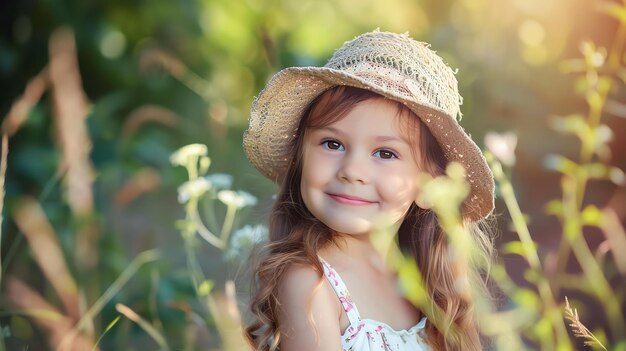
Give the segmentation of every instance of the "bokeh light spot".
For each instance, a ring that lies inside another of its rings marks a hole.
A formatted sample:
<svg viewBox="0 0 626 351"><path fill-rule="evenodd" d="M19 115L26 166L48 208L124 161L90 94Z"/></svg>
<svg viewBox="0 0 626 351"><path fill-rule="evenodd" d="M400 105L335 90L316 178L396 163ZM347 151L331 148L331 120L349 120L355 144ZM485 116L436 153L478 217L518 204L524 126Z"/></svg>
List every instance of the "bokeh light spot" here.
<svg viewBox="0 0 626 351"><path fill-rule="evenodd" d="M536 46L542 44L545 38L545 31L542 25L538 22L534 20L525 20L520 26L518 30L518 34L520 39L523 43L527 45Z"/></svg>
<svg viewBox="0 0 626 351"><path fill-rule="evenodd" d="M528 46L528 45L523 48L522 52L522 56L525 62L529 64L537 66L545 64L548 61L549 55L548 51L545 46L541 45Z"/></svg>
<svg viewBox="0 0 626 351"><path fill-rule="evenodd" d="M117 31L110 31L105 34L101 40L99 45L100 51L104 57L111 59L117 58L122 55L126 47L126 38L121 32Z"/></svg>

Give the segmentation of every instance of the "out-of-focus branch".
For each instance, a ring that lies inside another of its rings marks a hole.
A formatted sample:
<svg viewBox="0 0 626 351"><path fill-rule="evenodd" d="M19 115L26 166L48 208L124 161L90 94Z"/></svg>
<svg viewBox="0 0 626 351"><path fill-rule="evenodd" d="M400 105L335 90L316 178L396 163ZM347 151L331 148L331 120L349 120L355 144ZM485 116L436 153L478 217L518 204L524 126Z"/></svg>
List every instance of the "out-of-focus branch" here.
<svg viewBox="0 0 626 351"><path fill-rule="evenodd" d="M78 320L79 316L79 309L78 288L68 269L56 235L52 226L48 221L44 212L36 200L29 198L24 198L16 209L14 218L17 225L24 234L28 242L35 260L46 277L57 293L64 306L69 318L74 321Z"/></svg>
<svg viewBox="0 0 626 351"><path fill-rule="evenodd" d="M65 337L72 328L75 321L71 318L63 314L55 307L50 304L40 295L17 278L9 277L6 281L6 297L10 304L17 308L17 313L21 313L30 317L33 322L49 334L49 343L53 349L57 349ZM90 350L93 348L94 342L92 338L83 334L77 334L67 346L66 350L71 351L79 351Z"/></svg>
<svg viewBox="0 0 626 351"><path fill-rule="evenodd" d="M62 157L60 168L66 179L68 205L78 220L88 220L80 229L76 239L76 264L82 270L87 270L94 267L98 261L97 243L99 235L98 229L90 219L94 208L94 203L92 187L93 181L93 168L90 160L91 142L87 128L86 120L88 113L88 101L83 89L79 70L74 36L71 30L67 28L60 28L52 34L49 45L50 49L50 77L58 142Z"/></svg>
<svg viewBox="0 0 626 351"><path fill-rule="evenodd" d="M123 140L129 140L143 124L150 122L157 123L169 128L174 127L183 119L171 110L155 105L144 105L132 111L123 126L121 134Z"/></svg>
<svg viewBox="0 0 626 351"><path fill-rule="evenodd" d="M2 124L2 132L10 137L16 133L27 118L30 111L39 101L41 97L48 87L50 83L49 78L49 71L48 67L44 67L41 72L29 81L22 96L15 101L4 120Z"/></svg>

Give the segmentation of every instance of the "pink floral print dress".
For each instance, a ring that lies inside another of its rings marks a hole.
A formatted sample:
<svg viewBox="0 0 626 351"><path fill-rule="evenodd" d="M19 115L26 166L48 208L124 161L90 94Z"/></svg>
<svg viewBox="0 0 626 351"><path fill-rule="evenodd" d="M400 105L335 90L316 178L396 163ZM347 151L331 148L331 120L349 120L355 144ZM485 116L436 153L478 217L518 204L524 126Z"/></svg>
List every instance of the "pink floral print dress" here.
<svg viewBox="0 0 626 351"><path fill-rule="evenodd" d="M337 295L349 320L350 324L342 336L342 346L344 351L430 351L430 349L422 338L426 322L426 317L422 318L418 324L407 330L396 330L385 323L370 319L362 319L355 304L353 302L346 286L335 270L324 260L320 256L320 261L324 269L325 276L328 281Z"/></svg>

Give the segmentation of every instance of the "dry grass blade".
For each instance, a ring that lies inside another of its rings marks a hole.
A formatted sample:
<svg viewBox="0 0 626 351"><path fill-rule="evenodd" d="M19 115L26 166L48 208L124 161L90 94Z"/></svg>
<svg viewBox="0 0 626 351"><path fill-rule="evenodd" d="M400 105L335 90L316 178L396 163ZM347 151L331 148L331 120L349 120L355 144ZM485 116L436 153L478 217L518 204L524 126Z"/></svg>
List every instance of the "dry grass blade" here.
<svg viewBox="0 0 626 351"><path fill-rule="evenodd" d="M142 318L135 312L127 306L119 303L115 305L117 311L125 316L132 321L136 323L147 333L152 337L162 350L169 351L170 349L165 339L162 334L158 331L148 322Z"/></svg>
<svg viewBox="0 0 626 351"><path fill-rule="evenodd" d="M115 195L115 204L121 206L127 205L142 194L156 189L161 182L160 176L158 172L151 168L144 168L138 172L128 181L123 185Z"/></svg>
<svg viewBox="0 0 626 351"><path fill-rule="evenodd" d="M104 307L122 288L140 268L140 267L149 262L157 260L160 256L159 252L156 250L149 250L141 253L132 261L120 275L93 304L81 317L71 331L66 334L60 344L57 350L65 351L70 350L69 345L71 345L80 332L84 331L92 319L101 312Z"/></svg>
<svg viewBox="0 0 626 351"><path fill-rule="evenodd" d="M70 29L60 28L53 33L50 40L50 76L54 106L54 112L58 141L63 160L60 165L61 173L65 173L68 204L73 214L80 219L88 218L92 214L94 207L94 202L92 189L93 177L93 169L90 159L91 142L88 133L86 121L88 110L88 102L83 89L78 64L74 36ZM77 264L81 269L94 267L98 260L98 253L96 246L99 231L92 225L87 224L77 235L76 253Z"/></svg>
<svg viewBox="0 0 626 351"><path fill-rule="evenodd" d="M565 297L566 306L565 307L565 315L566 319L570 322L569 325L573 332L575 337L581 338L585 339L584 344L588 346L597 345L606 351L606 347L580 322L576 309L572 309L570 305L567 297Z"/></svg>
<svg viewBox="0 0 626 351"><path fill-rule="evenodd" d="M181 117L172 111L163 107L152 105L146 105L133 110L127 118L127 122L123 126L121 134L124 141L129 140L143 124L150 122L160 124L166 127L175 127L181 121Z"/></svg>
<svg viewBox="0 0 626 351"><path fill-rule="evenodd" d="M159 49L149 49L142 54L140 60L140 70L145 71L152 69L153 67L164 68L170 75L178 80L201 97L207 101L211 101L218 94L212 84L193 72L182 62L171 54Z"/></svg>
<svg viewBox="0 0 626 351"><path fill-rule="evenodd" d="M58 347L68 332L72 329L74 321L67 316L62 314L56 307L51 305L45 300L38 293L16 278L8 277L6 284L6 297L10 304L18 308L16 312L29 316L34 323L49 334L49 343L54 348ZM93 340L89 337L84 335L77 335L67 349L73 351L82 351L91 349L94 344Z"/></svg>
<svg viewBox="0 0 626 351"><path fill-rule="evenodd" d="M23 95L17 100L13 104L2 124L2 133L10 136L14 135L26 119L32 107L36 105L47 88L49 84L49 74L47 66L36 76L30 80L27 84Z"/></svg>
<svg viewBox="0 0 626 351"><path fill-rule="evenodd" d="M626 232L615 210L607 207L603 211L603 220L601 224L601 228L606 236L609 246L618 269L622 275L626 275L626 255L623 254L626 252Z"/></svg>
<svg viewBox="0 0 626 351"><path fill-rule="evenodd" d="M24 234L28 242L35 260L44 274L55 290L62 302L69 317L76 321L79 317L78 307L79 305L77 286L67 267L60 245L54 231L45 214L37 201L31 198L24 198L19 204L15 212L14 218L17 225Z"/></svg>

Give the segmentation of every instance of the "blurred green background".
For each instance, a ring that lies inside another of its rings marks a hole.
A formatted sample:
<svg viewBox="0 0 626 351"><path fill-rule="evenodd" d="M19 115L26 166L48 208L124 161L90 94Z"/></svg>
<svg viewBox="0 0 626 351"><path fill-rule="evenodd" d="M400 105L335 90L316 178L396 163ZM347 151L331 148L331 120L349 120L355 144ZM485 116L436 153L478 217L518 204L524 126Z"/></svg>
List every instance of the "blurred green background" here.
<svg viewBox="0 0 626 351"><path fill-rule="evenodd" d="M427 42L456 70L464 103L462 124L480 146L487 131L512 131L518 136L517 163L510 173L523 211L527 214L542 258L559 249L560 231L558 219L545 215L544 203L560 195L559 175L544 168L545 155L556 153L577 158L577 139L563 136L548 128L550 117L587 110L580 76L564 74L562 61L580 57L580 41L591 40L598 46L611 47L618 22L601 10L615 1L561 0L256 0L98 1L26 0L0 3L0 114L5 120L15 102L23 99L27 84L51 63L50 42L52 33L63 27L73 32L86 110L88 143L73 145L88 154L94 177L86 182L93 192L93 210L79 215L68 197L63 138L55 111L59 107L54 84L48 84L10 136L1 252L3 277L17 276L51 302L59 300L46 282L13 215L26 195L39 201L57 236L66 261L79 287L85 291L85 303L90 306L140 252L154 248L161 249L162 258L139 271L104 307L96 320L96 336L117 316L113 304L119 301L152 320L157 320L172 349L220 349L220 338L211 328L195 334L192 343L186 337L195 295L186 272L184 245L175 223L185 215L176 198L176 188L187 179L184 170L170 165L169 154L189 143L206 144L212 161L210 171L233 175L233 188L246 190L260 199L258 204L241 212L235 225L264 223L275 187L248 164L241 145L252 99L275 72L287 66L323 65L335 49L358 34L375 29L410 33L412 37ZM201 241L196 249L205 273L221 291L226 280L235 279L240 308L247 302L246 261L225 259L223 252ZM9 300L3 298L0 322L7 350L48 350L47 330L26 319L14 318ZM611 108L605 109L604 121L613 131L610 164L626 169L626 141L621 136L626 130L626 94L623 84L614 88ZM125 320L114 326L99 344L103 350L145 350L158 348L140 328ZM615 206L623 224L626 217L624 189L607 181L590 183L587 202ZM514 239L503 205L497 201L499 232L497 246ZM516 256L503 256L510 276L522 283L524 262ZM579 311L593 328L603 326L602 316L595 316L593 300ZM601 234L591 233L588 239L593 250L602 240ZM80 240L90 254L88 260L77 253ZM147 292L154 292L155 309L148 303ZM92 228L85 240L76 238L87 228ZM576 262L570 262L570 270L577 271Z"/></svg>

